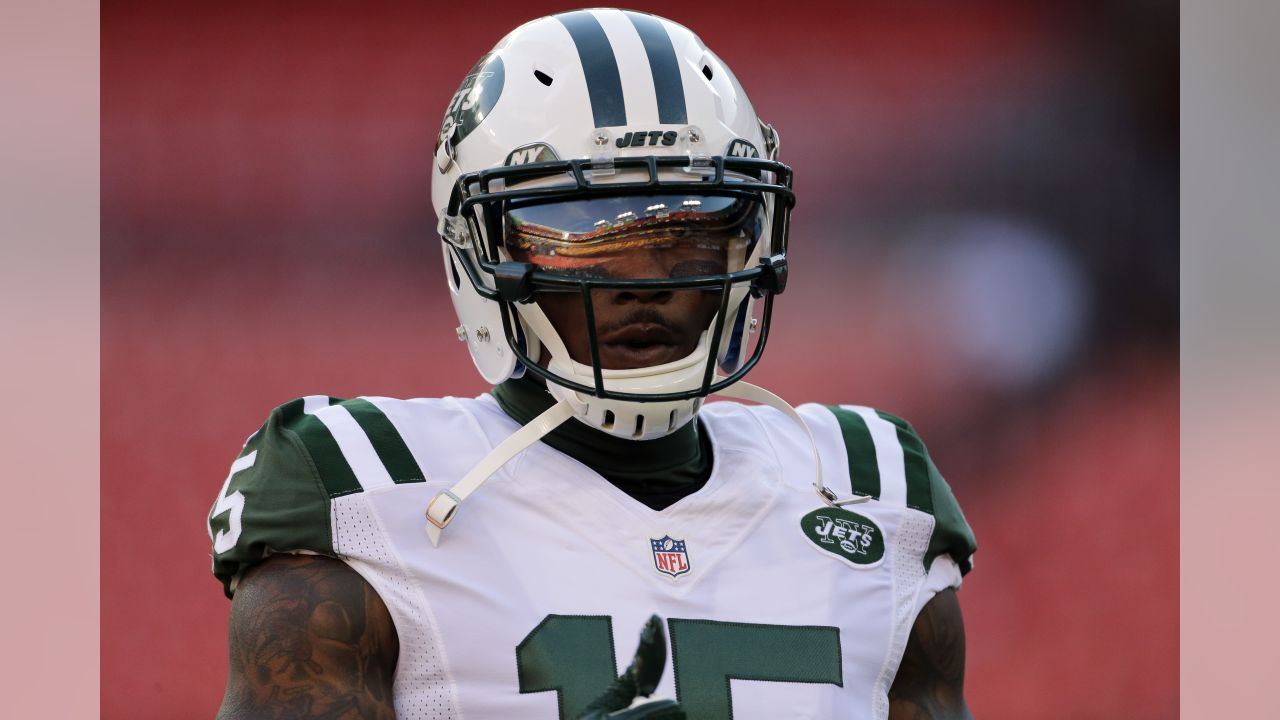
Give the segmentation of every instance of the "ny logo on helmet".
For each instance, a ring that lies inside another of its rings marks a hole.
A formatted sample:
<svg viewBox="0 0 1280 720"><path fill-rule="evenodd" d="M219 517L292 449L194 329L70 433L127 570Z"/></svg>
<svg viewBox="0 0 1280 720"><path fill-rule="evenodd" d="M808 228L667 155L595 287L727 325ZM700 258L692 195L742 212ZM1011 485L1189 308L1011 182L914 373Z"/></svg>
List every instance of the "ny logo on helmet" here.
<svg viewBox="0 0 1280 720"><path fill-rule="evenodd" d="M513 150L507 157L503 165L507 166L522 165L537 162L555 161L559 159L554 150L544 143L532 143Z"/></svg>

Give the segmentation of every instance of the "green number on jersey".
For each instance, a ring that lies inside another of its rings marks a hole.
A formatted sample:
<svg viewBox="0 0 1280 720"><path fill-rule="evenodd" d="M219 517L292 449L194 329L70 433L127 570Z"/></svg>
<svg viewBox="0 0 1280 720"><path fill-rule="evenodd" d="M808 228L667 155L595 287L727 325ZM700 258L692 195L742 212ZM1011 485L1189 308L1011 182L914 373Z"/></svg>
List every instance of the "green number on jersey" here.
<svg viewBox="0 0 1280 720"><path fill-rule="evenodd" d="M739 679L795 683L824 683L842 686L842 663L838 628L823 626L793 626L726 622L672 618L668 622L678 701L691 719L728 720L732 717L730 679Z"/></svg>
<svg viewBox="0 0 1280 720"><path fill-rule="evenodd" d="M560 720L573 720L579 717L590 703L612 683L616 676L616 662L612 634L611 618L607 616L570 616L548 615L516 648L520 693L556 691L558 695Z"/></svg>
<svg viewBox="0 0 1280 720"><path fill-rule="evenodd" d="M730 720L732 716L731 678L779 682L826 683L842 687L842 664L838 628L822 626L792 626L721 622L673 618L668 621L677 698L690 717L699 720ZM610 616L547 616L516 648L520 693L555 691L559 694L559 720L575 720L617 675Z"/></svg>

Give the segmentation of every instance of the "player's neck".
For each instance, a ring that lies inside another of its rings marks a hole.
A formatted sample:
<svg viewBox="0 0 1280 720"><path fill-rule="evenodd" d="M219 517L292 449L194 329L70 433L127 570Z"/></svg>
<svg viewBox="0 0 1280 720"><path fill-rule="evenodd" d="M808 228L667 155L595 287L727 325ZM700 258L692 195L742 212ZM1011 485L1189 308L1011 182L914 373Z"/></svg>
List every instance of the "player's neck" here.
<svg viewBox="0 0 1280 720"><path fill-rule="evenodd" d="M641 502L658 510L699 489L709 476L712 465L711 446L705 432L698 427L697 421L689 423L670 435L648 441L636 441L615 437L580 422L570 420L542 439L547 445L578 460ZM504 411L517 422L525 425L555 402L542 384L530 377L508 381L494 388L493 395Z"/></svg>

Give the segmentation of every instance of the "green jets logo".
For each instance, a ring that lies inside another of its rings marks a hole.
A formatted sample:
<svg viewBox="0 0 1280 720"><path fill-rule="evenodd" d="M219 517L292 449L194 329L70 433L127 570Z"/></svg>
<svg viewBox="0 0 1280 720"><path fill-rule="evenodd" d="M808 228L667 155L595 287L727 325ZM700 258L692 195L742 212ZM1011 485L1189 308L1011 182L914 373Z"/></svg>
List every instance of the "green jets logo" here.
<svg viewBox="0 0 1280 720"><path fill-rule="evenodd" d="M456 145L468 136L484 119L497 103L505 85L505 73L502 58L491 53L480 58L452 98L445 115L436 143L436 149L453 135L452 142Z"/></svg>
<svg viewBox="0 0 1280 720"><path fill-rule="evenodd" d="M801 520L801 529L819 550L833 555L856 567L866 567L878 565L882 561L885 551L884 533L873 520L842 508L824 507L805 514Z"/></svg>

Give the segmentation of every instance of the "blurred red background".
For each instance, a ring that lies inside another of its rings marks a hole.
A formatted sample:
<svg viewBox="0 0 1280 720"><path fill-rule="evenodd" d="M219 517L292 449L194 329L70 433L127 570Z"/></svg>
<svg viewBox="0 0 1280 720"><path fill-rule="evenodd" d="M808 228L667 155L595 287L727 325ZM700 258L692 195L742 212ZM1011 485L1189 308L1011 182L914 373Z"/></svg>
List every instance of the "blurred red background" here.
<svg viewBox="0 0 1280 720"><path fill-rule="evenodd" d="M778 304L770 348L751 378L790 400L873 404L912 419L954 488L980 541L976 567L961 592L969 636L967 694L976 716L988 718L1162 718L1177 717L1177 5L1146 0L1062 4L987 0L961 3L641 4L693 28L736 72L763 118L779 127L799 196L792 234L792 281ZM513 26L567 6L539 2L467 4L297 2L188 4L116 1L102 8L102 712L109 719L212 717L224 683L226 601L211 574L204 518L238 448L274 405L304 394L417 396L474 395L487 390L454 337L429 198L429 158L444 107L471 64Z"/></svg>

